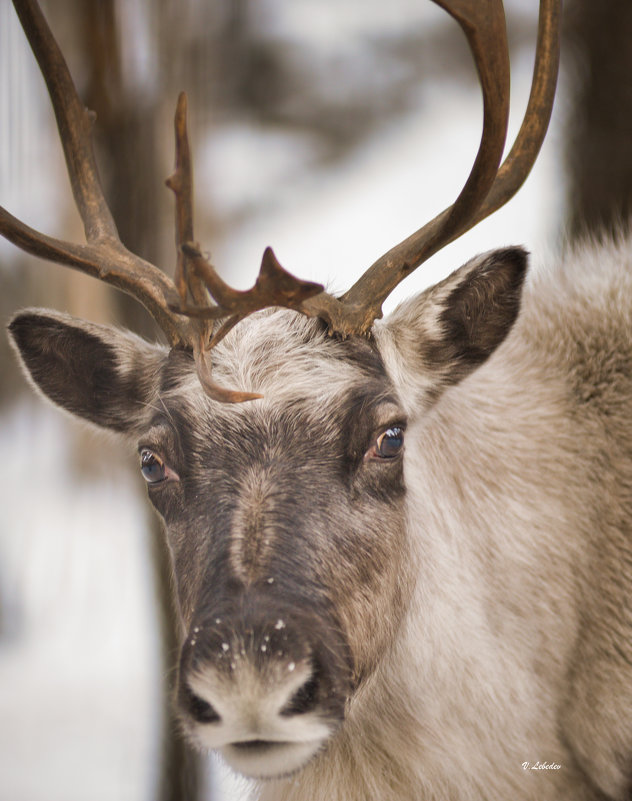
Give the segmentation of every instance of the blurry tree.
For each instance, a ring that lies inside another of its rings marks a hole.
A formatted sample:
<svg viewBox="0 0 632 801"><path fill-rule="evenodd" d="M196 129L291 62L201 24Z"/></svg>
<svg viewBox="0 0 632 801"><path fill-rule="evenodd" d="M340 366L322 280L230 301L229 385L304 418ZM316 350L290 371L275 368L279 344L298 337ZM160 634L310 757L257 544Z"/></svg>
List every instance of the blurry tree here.
<svg viewBox="0 0 632 801"><path fill-rule="evenodd" d="M165 254L175 252L166 244L172 229L162 225L170 193L165 189L159 136L161 117L157 91L160 81L152 87L142 86L136 76L125 73L122 56L125 32L133 36L135 31L127 22L124 5L114 0L80 0L79 35L87 79L83 94L87 106L96 111L98 122L96 129L97 158L101 169L105 193L122 241L131 250L152 263L164 266ZM171 699L173 687L167 687L165 692L159 788L159 801L197 801L201 792L201 761L179 730ZM178 650L177 621L172 588L170 555L160 523L152 513L150 518L153 534L151 541L165 675L174 676ZM154 322L137 301L122 293L113 291L111 299L118 323L154 340L158 333Z"/></svg>
<svg viewBox="0 0 632 801"><path fill-rule="evenodd" d="M105 185L104 189L122 241L128 248L148 261L165 267L165 253L173 253L173 247L167 247L171 230L162 225L168 193L164 185L164 166L159 154L160 109L155 90L140 86L133 75L123 73L121 31L133 32L126 24L124 11L115 0L101 0L97 3L81 0L79 17L81 24L80 40L87 79L82 94L87 106L96 111L98 123L95 127L98 160ZM135 300L119 292L112 292L120 323L154 339L159 332L150 317Z"/></svg>
<svg viewBox="0 0 632 801"><path fill-rule="evenodd" d="M567 136L569 223L571 234L576 236L585 231L615 231L629 220L632 213L632 46L632 3L628 0L609 0L605 2L590 0L571 0L566 7L566 52L569 57L571 90L573 98Z"/></svg>

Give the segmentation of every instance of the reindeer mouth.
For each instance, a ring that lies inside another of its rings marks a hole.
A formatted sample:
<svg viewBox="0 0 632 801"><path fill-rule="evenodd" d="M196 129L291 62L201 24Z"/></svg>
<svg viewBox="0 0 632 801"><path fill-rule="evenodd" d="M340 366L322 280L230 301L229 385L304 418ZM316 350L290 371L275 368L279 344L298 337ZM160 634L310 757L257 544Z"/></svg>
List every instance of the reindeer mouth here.
<svg viewBox="0 0 632 801"><path fill-rule="evenodd" d="M283 778L293 775L315 756L322 746L322 740L316 740L304 742L276 741L255 739L231 743L220 749L227 763L236 770L248 777L258 779L270 779Z"/></svg>
<svg viewBox="0 0 632 801"><path fill-rule="evenodd" d="M287 741L271 741L258 739L248 740L250 741L237 742L229 744L229 747L237 749L246 752L251 752L262 753L267 750L271 750L277 747L285 747L293 744Z"/></svg>

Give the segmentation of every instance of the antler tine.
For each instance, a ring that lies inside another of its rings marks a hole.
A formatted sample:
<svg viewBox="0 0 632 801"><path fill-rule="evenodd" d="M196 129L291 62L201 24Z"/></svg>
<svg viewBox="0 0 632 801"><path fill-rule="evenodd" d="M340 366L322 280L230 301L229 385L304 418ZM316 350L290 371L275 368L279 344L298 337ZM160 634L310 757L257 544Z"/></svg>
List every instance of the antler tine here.
<svg viewBox="0 0 632 801"><path fill-rule="evenodd" d="M511 151L500 168L493 186L483 205L476 216L473 225L486 218L507 202L520 188L528 176L538 155L546 134L551 116L558 77L560 53L560 34L561 0L541 0L533 78L529 100L522 124Z"/></svg>
<svg viewBox="0 0 632 801"><path fill-rule="evenodd" d="M0 233L19 247L32 254L88 273L132 295L146 307L173 345L192 342L192 335L189 324L169 310L178 297L174 284L156 267L127 250L120 241L113 218L103 195L92 147L92 129L94 114L85 108L79 98L64 58L37 3L32 0L14 0L14 5L46 83L56 117L74 198L85 228L87 245L79 245L49 237L27 226L0 206Z"/></svg>
<svg viewBox="0 0 632 801"><path fill-rule="evenodd" d="M498 170L505 135L499 128L508 114L509 72L506 36L501 0L434 0L454 17L464 29L478 68L485 106L483 137L474 166L466 184L454 205L446 209L412 235L380 257L340 300L328 295L320 295L305 303L306 312L327 319L331 329L344 335L368 332L375 319L382 317L382 304L395 287L433 254L499 208L513 196L525 181L541 147L551 116L559 62L560 0L541 0L536 57L531 94L524 120L511 152ZM489 107L495 100L498 108Z"/></svg>
<svg viewBox="0 0 632 801"><path fill-rule="evenodd" d="M187 293L190 292L196 306L209 307L209 297L201 281L194 270L189 269L189 263L184 246L193 241L193 173L187 126L187 96L185 92L181 92L178 98L174 120L174 125L176 148L176 163L174 173L164 182L174 193L176 200L176 236L177 258L175 282L180 299L180 305L185 307L187 300Z"/></svg>
<svg viewBox="0 0 632 801"><path fill-rule="evenodd" d="M178 98L174 121L176 148L176 163L174 172L166 181L166 185L174 192L176 200L176 234L177 258L175 281L180 303L174 306L174 311L180 314L187 308L187 296L190 291L196 305L195 309L210 312L218 309L209 303L209 298L199 275L192 265L187 246L193 239L193 175L187 127L187 96L183 91ZM197 336L193 343L194 358L198 377L207 395L215 400L226 403L238 403L262 397L258 394L231 390L218 385L212 377L209 337L212 332L212 323L201 317L193 327L197 329ZM214 320L216 315L209 318Z"/></svg>

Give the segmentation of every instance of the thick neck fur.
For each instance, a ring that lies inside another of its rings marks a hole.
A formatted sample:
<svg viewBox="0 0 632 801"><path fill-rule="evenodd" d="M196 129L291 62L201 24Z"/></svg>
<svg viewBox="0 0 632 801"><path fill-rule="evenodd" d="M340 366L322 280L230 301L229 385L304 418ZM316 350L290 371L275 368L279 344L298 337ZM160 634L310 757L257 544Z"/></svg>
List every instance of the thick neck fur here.
<svg viewBox="0 0 632 801"><path fill-rule="evenodd" d="M630 765L620 756L632 748L632 692L630 678L629 585L616 576L632 554L629 525L632 497L630 400L632 388L632 323L629 308L632 282L623 247L609 256L607 269L595 251L572 256L572 267L535 275L527 289L523 311L510 337L484 366L459 385L449 388L437 403L414 421L408 432L405 473L408 495L410 545L418 577L402 636L351 704L345 726L323 754L297 776L262 787L262 801L494 801L573 801L626 798ZM539 763L560 768L530 769Z"/></svg>
<svg viewBox="0 0 632 801"><path fill-rule="evenodd" d="M553 490L540 510L516 499L511 484L496 488L491 480L482 484L476 469L511 470L512 465L485 464L493 452L483 453L475 435L455 443L452 419L476 421L479 434L484 423L503 425L491 409L478 408L472 416L456 389L453 402L422 423L407 464L411 514L410 537L419 577L401 640L385 658L379 669L352 703L344 730L323 755L297 778L263 789L262 801L361 801L386 799L431 801L489 799L580 800L581 776L569 786L567 777L577 769L556 733L556 701L576 626L574 608L576 591L571 573L575 557L559 546L562 501ZM524 771L522 763L540 761L561 763L565 773ZM472 453L472 470L459 473L454 469L453 448ZM546 485L548 476L541 461L532 470ZM515 542L515 531L528 531L528 540ZM555 571L561 580L551 587L546 577ZM425 498L435 498L431 509ZM421 508L425 518L416 519Z"/></svg>

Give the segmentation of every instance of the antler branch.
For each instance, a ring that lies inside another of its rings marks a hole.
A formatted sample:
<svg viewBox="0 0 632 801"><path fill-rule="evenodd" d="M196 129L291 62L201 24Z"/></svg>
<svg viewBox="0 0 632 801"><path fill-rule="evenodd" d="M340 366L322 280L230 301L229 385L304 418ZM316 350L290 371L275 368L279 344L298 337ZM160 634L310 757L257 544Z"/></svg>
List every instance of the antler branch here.
<svg viewBox="0 0 632 801"><path fill-rule="evenodd" d="M259 273L254 286L250 290L242 291L233 289L220 277L213 266L201 253L196 243L189 242L182 245L182 250L190 262L191 269L205 285L218 305L209 307L181 309L182 313L201 319L218 319L229 316L236 316L242 319L249 314L261 309L272 306L279 306L302 311L305 300L323 292L323 285L296 278L281 266L271 248L265 248Z"/></svg>
<svg viewBox="0 0 632 801"><path fill-rule="evenodd" d="M560 53L561 0L541 0L533 78L528 104L522 124L511 151L500 168L494 184L483 205L476 216L471 227L492 214L512 198L527 178L537 158L546 134L552 111L558 77Z"/></svg>
<svg viewBox="0 0 632 801"><path fill-rule="evenodd" d="M92 146L92 129L95 118L94 113L84 107L77 94L65 60L38 5L30 0L14 0L14 6L44 78L52 104L58 127L74 198L83 221L88 242L118 239L117 229L102 192Z"/></svg>
<svg viewBox="0 0 632 801"><path fill-rule="evenodd" d="M266 249L255 285L249 291L236 291L223 281L193 239L193 181L186 121L186 95L180 94L175 116L176 168L166 184L175 192L177 263L174 283L158 269L123 247L102 191L92 147L93 113L83 108L62 55L35 0L14 0L14 4L46 82L56 117L74 197L84 225L87 245L80 245L51 238L29 227L0 207L0 233L25 251L88 273L131 294L149 310L172 344L193 349L200 381L209 395L220 401L237 402L260 396L223 389L212 380L209 351L245 316L268 306L284 306L325 320L332 331L344 336L367 333L382 313L382 304L393 288L429 257L508 201L524 182L540 149L551 114L559 61L560 0L541 0L536 57L531 94L523 123L512 149L501 167L509 110L509 60L502 0L433 0L455 18L465 33L478 71L483 97L483 133L473 168L455 203L377 260L341 299L325 293L321 285L297 279L282 268L271 249ZM213 323L223 322L213 335Z"/></svg>
<svg viewBox="0 0 632 801"><path fill-rule="evenodd" d="M187 257L182 246L194 240L193 225L193 186L192 163L187 128L187 93L181 92L178 98L174 122L176 149L176 166L174 172L166 181L166 185L174 192L176 199L176 235L177 261L174 281L176 285L182 306L186 305L188 291L190 291L195 303L202 307L208 305L208 296L195 273L187 269Z"/></svg>
<svg viewBox="0 0 632 801"><path fill-rule="evenodd" d="M43 234L31 228L0 207L0 234L24 251L41 258L76 269L101 280L138 298L148 310L166 335L171 344L180 344L183 339L183 325L169 309L177 302L178 296L170 279L156 267L131 253L115 242L82 245L60 240ZM143 272L139 275L139 265L143 267Z"/></svg>
<svg viewBox="0 0 632 801"><path fill-rule="evenodd" d="M90 274L132 295L147 308L173 345L189 344L192 340L191 326L172 312L169 307L178 299L174 285L159 269L126 249L119 239L116 227L102 190L94 156L92 141L93 113L84 107L79 98L63 56L37 3L32 0L14 0L14 5L46 83L53 106L74 198L84 225L87 245L79 245L49 237L27 226L4 209L0 207L0 233L19 247L30 253Z"/></svg>
<svg viewBox="0 0 632 801"><path fill-rule="evenodd" d="M176 236L177 258L175 282L178 291L179 303L172 303L170 307L175 313L182 314L181 309L187 308L187 296L189 292L197 305L194 309L209 312L217 311L217 307L209 305L209 297L200 278L199 271L192 265L186 243L193 241L193 181L192 164L187 127L187 95L183 92L179 94L174 121L176 149L176 164L174 172L166 181L167 186L174 192L176 200ZM218 401L228 403L237 403L262 397L258 394L236 391L225 388L215 382L212 376L212 363L210 351L213 343L208 341L212 330L212 320L226 315L212 315L206 316L198 314L193 326L197 331L197 336L193 344L194 359L199 380L207 395Z"/></svg>
<svg viewBox="0 0 632 801"><path fill-rule="evenodd" d="M477 65L483 93L484 107L483 135L476 161L465 186L454 204L377 260L340 300L327 295L318 296L305 304L309 312L328 320L331 329L345 335L368 332L374 320L382 316L382 304L395 287L433 254L499 208L515 194L525 181L541 147L551 116L559 63L560 35L560 0L541 0L535 66L530 99L520 131L511 152L501 167L497 169L502 154L508 109L509 71L504 16L500 0L433 0L455 17L465 32Z"/></svg>

